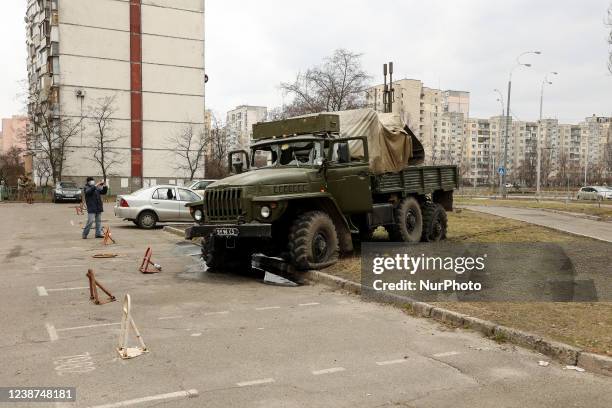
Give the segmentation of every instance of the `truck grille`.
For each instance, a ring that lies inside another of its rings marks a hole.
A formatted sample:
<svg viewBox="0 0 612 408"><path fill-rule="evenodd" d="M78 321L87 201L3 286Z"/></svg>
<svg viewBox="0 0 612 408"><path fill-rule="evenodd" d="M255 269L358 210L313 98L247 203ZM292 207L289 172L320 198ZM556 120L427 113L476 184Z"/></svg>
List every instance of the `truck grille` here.
<svg viewBox="0 0 612 408"><path fill-rule="evenodd" d="M235 220L243 214L241 199L242 189L240 188L225 188L221 189L206 189L204 195L204 204L207 220L212 221L224 221Z"/></svg>

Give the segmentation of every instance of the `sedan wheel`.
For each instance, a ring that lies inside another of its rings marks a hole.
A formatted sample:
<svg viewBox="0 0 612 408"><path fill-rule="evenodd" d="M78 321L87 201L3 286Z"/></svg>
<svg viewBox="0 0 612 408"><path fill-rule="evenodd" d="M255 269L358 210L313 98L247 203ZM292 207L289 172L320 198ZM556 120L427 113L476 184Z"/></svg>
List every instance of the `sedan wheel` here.
<svg viewBox="0 0 612 408"><path fill-rule="evenodd" d="M150 211L146 211L141 213L138 217L138 226L144 229L150 229L154 228L158 220L156 214Z"/></svg>

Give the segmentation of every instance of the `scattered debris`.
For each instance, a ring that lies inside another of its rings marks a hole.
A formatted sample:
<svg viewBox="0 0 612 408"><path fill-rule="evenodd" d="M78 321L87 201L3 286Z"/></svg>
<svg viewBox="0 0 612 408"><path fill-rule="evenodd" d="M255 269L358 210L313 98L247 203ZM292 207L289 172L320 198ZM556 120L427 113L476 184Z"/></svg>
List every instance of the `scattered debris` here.
<svg viewBox="0 0 612 408"><path fill-rule="evenodd" d="M264 279L264 283L273 285L293 287L298 286L298 284L290 280L277 275L273 274L269 272L265 271Z"/></svg>
<svg viewBox="0 0 612 408"><path fill-rule="evenodd" d="M138 270L142 273L149 274L154 273L161 272L162 268L162 266L151 261L152 254L152 250L149 246L146 251L143 259L141 264ZM149 269L149 266L153 266L154 270L153 269Z"/></svg>
<svg viewBox="0 0 612 408"><path fill-rule="evenodd" d="M113 258L118 257L118 254L112 253L100 253L92 255L92 258Z"/></svg>
<svg viewBox="0 0 612 408"><path fill-rule="evenodd" d="M586 370L582 368L577 366L571 365L567 365L562 369L567 370L573 370L579 372L583 372Z"/></svg>
<svg viewBox="0 0 612 408"><path fill-rule="evenodd" d="M540 360L539 362L538 360L538 365L544 367L550 366L548 365L551 364L547 361Z"/></svg>
<svg viewBox="0 0 612 408"><path fill-rule="evenodd" d="M89 269L86 275L89 280L90 298L96 305L100 305L115 301L116 299L103 285L99 283L95 277L94 271L91 269ZM106 301L100 301L97 290L98 287L105 293L110 297Z"/></svg>
<svg viewBox="0 0 612 408"><path fill-rule="evenodd" d="M263 282L267 284L292 287L299 286L299 280L293 267L284 259L280 257L272 257L259 253L252 255L251 264L252 269L262 272L264 272L264 277Z"/></svg>
<svg viewBox="0 0 612 408"><path fill-rule="evenodd" d="M117 350L122 359L128 359L139 356L149 351L143 340L131 314L131 298L129 294L126 293L123 304L123 311L119 341L119 346ZM131 326L139 343L140 347L128 347L128 339Z"/></svg>
<svg viewBox="0 0 612 408"><path fill-rule="evenodd" d="M114 244L116 243L114 239L112 237L111 231L109 226L105 227L103 227L104 235L103 244L106 245Z"/></svg>

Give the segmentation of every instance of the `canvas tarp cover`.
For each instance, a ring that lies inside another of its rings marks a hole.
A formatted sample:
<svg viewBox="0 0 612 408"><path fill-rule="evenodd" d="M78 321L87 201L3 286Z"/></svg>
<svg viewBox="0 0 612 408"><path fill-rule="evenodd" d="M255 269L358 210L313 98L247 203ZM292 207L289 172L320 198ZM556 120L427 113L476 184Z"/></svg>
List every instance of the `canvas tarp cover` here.
<svg viewBox="0 0 612 408"><path fill-rule="evenodd" d="M368 141L369 163L370 170L375 174L380 174L390 172L399 172L407 166L412 154L412 140L406 131L399 115L391 113L378 113L370 109L357 109L330 113L338 114L340 118L340 137L353 137L366 136ZM363 156L362 143L354 142L349 144L351 157L358 157Z"/></svg>

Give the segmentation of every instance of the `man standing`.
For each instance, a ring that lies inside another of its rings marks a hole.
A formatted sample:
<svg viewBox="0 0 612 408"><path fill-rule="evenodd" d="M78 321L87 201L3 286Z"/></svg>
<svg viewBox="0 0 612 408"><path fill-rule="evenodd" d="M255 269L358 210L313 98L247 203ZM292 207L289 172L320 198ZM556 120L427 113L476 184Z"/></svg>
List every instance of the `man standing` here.
<svg viewBox="0 0 612 408"><path fill-rule="evenodd" d="M90 230L95 219L95 238L104 238L101 223L101 214L103 211L103 204L101 196L106 194L108 190L104 181L101 181L96 184L93 177L88 177L86 185L84 188L85 200L88 214L88 218L82 234L83 239L87 239Z"/></svg>

